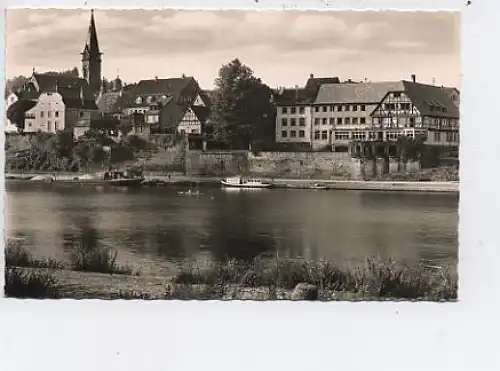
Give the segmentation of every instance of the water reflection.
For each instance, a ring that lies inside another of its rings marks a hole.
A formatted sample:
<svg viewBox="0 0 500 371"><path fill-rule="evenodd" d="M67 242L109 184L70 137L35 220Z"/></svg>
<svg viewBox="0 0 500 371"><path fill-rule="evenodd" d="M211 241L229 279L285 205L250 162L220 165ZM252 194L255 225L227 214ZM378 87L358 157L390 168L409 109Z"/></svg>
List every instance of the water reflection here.
<svg viewBox="0 0 500 371"><path fill-rule="evenodd" d="M75 243L87 248L102 246L118 248L120 262L139 262L155 270L161 269L168 263L202 254L208 254L219 260L234 258L251 259L259 255L274 256L277 250L282 257L302 257L316 260L322 258L346 261L363 260L368 256L394 257L406 261L453 259L457 257L458 198L448 195L338 191L321 192L286 190L265 190L261 192L229 192L216 188L203 189L204 197L182 197L177 194L178 189L160 188L121 190L83 186L77 187L25 184L7 185L7 205L6 222L8 235L28 237L28 245L39 255L65 257Z"/></svg>

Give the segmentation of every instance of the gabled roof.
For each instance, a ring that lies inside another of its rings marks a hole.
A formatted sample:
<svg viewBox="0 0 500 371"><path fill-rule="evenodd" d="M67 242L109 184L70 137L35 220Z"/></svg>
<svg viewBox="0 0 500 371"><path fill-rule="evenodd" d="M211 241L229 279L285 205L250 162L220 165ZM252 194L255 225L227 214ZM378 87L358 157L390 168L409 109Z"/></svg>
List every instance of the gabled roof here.
<svg viewBox="0 0 500 371"><path fill-rule="evenodd" d="M274 92L273 96L276 104L280 106L295 105L307 105L312 103L315 99L315 95L311 95L311 91L303 88L297 88L295 89L282 89Z"/></svg>
<svg viewBox="0 0 500 371"><path fill-rule="evenodd" d="M122 107L147 106L146 99L149 96L156 98L163 95L172 96L177 100L181 96L191 97L193 100L200 89L196 81L193 77L184 77L182 78L156 79L142 80L128 92L123 95L123 99L120 99L120 104ZM135 101L138 97L142 97L142 103L136 103Z"/></svg>
<svg viewBox="0 0 500 371"><path fill-rule="evenodd" d="M448 93L440 87L436 86L417 83L403 80L404 90L407 95L412 101L423 116L446 117L459 118L459 109L455 103L452 100Z"/></svg>
<svg viewBox="0 0 500 371"><path fill-rule="evenodd" d="M320 78L310 77L307 81L305 88L308 89L316 89L320 87L321 85L326 84L336 84L340 83L340 79L337 77L326 77Z"/></svg>
<svg viewBox="0 0 500 371"><path fill-rule="evenodd" d="M325 84L320 87L314 104L356 103L379 103L390 90L404 90L401 80L396 82L380 82L362 83L354 84L350 83L342 84Z"/></svg>
<svg viewBox="0 0 500 371"><path fill-rule="evenodd" d="M170 129L177 129L177 127L189 108L189 105L185 104L176 104L173 100L166 105L166 106L161 109L160 114L160 125L165 129L169 128Z"/></svg>
<svg viewBox="0 0 500 371"><path fill-rule="evenodd" d="M40 74L34 73L32 76L36 81L39 91L45 91L49 89L54 89L56 85L59 87L63 87L78 88L82 87L85 89L89 86L86 80L82 78L76 77L57 75L44 74Z"/></svg>
<svg viewBox="0 0 500 371"><path fill-rule="evenodd" d="M197 106L191 106L191 108L202 125L205 124L208 119L210 115L210 109L209 107Z"/></svg>

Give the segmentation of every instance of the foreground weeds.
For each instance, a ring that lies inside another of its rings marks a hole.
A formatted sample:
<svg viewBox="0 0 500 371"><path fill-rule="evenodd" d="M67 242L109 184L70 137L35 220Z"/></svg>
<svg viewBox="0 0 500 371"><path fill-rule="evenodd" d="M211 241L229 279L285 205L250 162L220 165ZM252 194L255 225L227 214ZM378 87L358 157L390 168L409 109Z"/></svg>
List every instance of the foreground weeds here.
<svg viewBox="0 0 500 371"><path fill-rule="evenodd" d="M20 267L39 268L62 269L64 268L64 264L61 262L53 258L43 259L38 259L33 256L27 249L23 247L21 242L17 240L7 240L5 248L5 267Z"/></svg>
<svg viewBox="0 0 500 371"><path fill-rule="evenodd" d="M4 292L6 297L27 298L37 299L48 298L58 298L59 294L56 280L50 271L42 272L30 272L17 268L5 268L5 281Z"/></svg>
<svg viewBox="0 0 500 371"><path fill-rule="evenodd" d="M108 248L89 248L79 245L75 245L71 255L72 265L72 269L77 271L92 272L110 274L119 274L130 275L134 272L131 267L118 265L117 260L117 252Z"/></svg>
<svg viewBox="0 0 500 371"><path fill-rule="evenodd" d="M421 264L409 267L397 264L394 260L368 259L363 266L349 268L341 267L332 262L325 261L285 260L279 260L271 264L258 260L249 263L241 261L231 261L224 263L211 263L205 267L200 267L193 263L181 268L180 273L174 278L174 282L180 290L170 297L181 298L191 294L182 290L190 285L201 285L205 287L204 295L216 299L224 296L227 289L234 286L255 288L268 287L270 292L270 298L279 289L292 290L297 284L302 283L316 285L320 291L320 298L328 300L332 293L352 293L359 299L386 299L431 300L435 301L456 299L458 290L457 275L452 273L453 269L430 267Z"/></svg>

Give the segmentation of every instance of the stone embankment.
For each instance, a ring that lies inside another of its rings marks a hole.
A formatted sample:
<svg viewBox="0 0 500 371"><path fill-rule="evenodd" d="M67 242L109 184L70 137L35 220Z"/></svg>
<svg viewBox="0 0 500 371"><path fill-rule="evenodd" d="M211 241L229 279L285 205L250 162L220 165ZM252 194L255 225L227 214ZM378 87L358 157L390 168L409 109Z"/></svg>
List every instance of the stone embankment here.
<svg viewBox="0 0 500 371"><path fill-rule="evenodd" d="M272 184L274 188L297 189L308 189L319 183L323 184L327 189L348 190L394 191L427 192L436 192L459 193L459 182L439 182L423 181L419 182L403 181L369 181L347 180L313 179L266 178L262 178ZM188 185L194 183L198 185L219 185L222 177L170 175L150 173L145 175L145 180L153 184L158 183L177 185ZM100 174L56 174L56 182L83 182L87 181L92 182L101 179ZM6 174L6 179L41 181L46 181L54 175L46 174Z"/></svg>

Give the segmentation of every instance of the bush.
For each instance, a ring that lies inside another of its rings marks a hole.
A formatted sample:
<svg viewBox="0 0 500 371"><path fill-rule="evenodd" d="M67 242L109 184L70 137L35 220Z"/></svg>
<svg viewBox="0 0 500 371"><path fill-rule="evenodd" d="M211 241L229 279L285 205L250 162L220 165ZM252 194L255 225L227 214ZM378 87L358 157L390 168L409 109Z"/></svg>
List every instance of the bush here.
<svg viewBox="0 0 500 371"><path fill-rule="evenodd" d="M5 281L4 292L6 297L27 298L34 298L38 299L49 298L58 298L59 294L57 288L57 284L56 280L51 272L27 272L17 268L6 268L5 273Z"/></svg>
<svg viewBox="0 0 500 371"><path fill-rule="evenodd" d="M41 268L62 269L64 268L64 264L53 258L43 259L37 259L24 247L20 241L7 240L5 251L5 263L6 267L20 267Z"/></svg>
<svg viewBox="0 0 500 371"><path fill-rule="evenodd" d="M111 249L95 247L91 248L81 246L77 244L73 247L73 251L71 255L72 265L72 269L79 271L112 274L124 274L128 275L132 274L132 268L127 266L119 266L117 262L117 252Z"/></svg>

